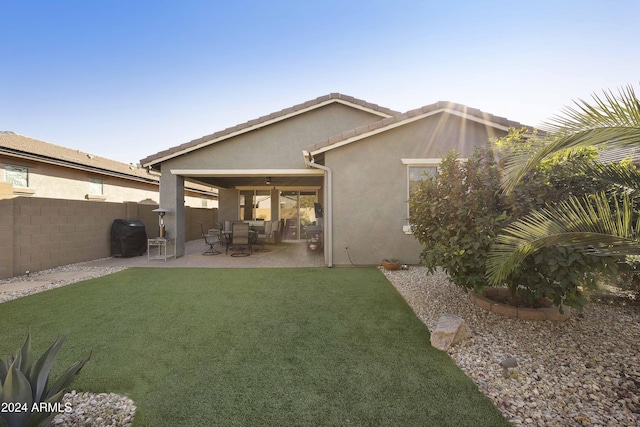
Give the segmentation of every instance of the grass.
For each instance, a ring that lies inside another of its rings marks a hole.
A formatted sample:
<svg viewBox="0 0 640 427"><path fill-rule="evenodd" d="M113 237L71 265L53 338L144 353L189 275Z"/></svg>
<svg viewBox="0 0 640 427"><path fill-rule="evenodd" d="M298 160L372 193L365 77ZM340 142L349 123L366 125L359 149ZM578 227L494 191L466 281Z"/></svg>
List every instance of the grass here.
<svg viewBox="0 0 640 427"><path fill-rule="evenodd" d="M76 390L119 393L131 397L138 407L134 426L260 426L315 425L490 426L509 425L495 407L445 353L430 347L429 332L382 274L375 269L152 269L137 268L0 304L0 321L3 336L0 353L3 357L20 346L29 327L32 332L34 351L40 355L57 335L71 331L55 365L57 373L92 350L92 359L72 385Z"/></svg>

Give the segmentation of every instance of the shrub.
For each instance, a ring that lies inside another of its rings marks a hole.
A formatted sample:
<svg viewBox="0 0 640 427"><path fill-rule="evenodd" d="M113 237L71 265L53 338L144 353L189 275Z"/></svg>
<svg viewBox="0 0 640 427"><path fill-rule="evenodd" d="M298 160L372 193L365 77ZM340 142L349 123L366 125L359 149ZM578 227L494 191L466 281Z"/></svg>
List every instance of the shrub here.
<svg viewBox="0 0 640 427"><path fill-rule="evenodd" d="M410 208L410 221L414 235L425 247L421 254L421 261L433 272L438 267L442 268L459 287L479 289L486 284L485 273L485 260L491 243L509 217L504 213L505 207L500 185L498 170L491 146L479 147L467 162L458 161L458 152L450 152L442 161L435 176L427 177L422 181L409 200Z"/></svg>
<svg viewBox="0 0 640 427"><path fill-rule="evenodd" d="M617 265L621 266L619 275L616 276L616 281L615 285L621 289L630 293L630 297L636 302L640 302L640 256L628 256L624 262Z"/></svg>
<svg viewBox="0 0 640 427"><path fill-rule="evenodd" d="M3 409L0 413L0 426L20 427L25 426L47 426L57 413L54 409L59 408L59 404L72 381L89 359L89 356L67 369L53 385L49 386L50 371L60 348L66 339L67 335L56 339L48 349L38 360L34 358L31 347L31 337L29 332L22 346L16 354L9 357L6 364L0 359L0 403Z"/></svg>
<svg viewBox="0 0 640 427"><path fill-rule="evenodd" d="M566 200L571 196L590 194L607 189L606 185L589 177L581 166L596 161L596 152L586 149L571 153L563 153L543 162L523 180L513 192L505 196L500 186L501 172L500 158L515 150L525 152L531 149L533 143L525 139L523 130L511 130L508 136L478 148L467 162L458 161L458 154L452 151L443 160L435 177L425 177L410 198L410 220L415 237L424 245L420 260L432 271L441 266L455 284L464 288L479 290L486 285L486 262L491 245L503 227L531 211ZM508 277L505 283L524 305L531 306L541 297L549 298L558 306L565 305L581 309L586 302L581 294L581 287L594 287L596 271L615 271L615 259L608 257L599 257L565 247L555 247L541 250L526 258L519 268Z"/></svg>

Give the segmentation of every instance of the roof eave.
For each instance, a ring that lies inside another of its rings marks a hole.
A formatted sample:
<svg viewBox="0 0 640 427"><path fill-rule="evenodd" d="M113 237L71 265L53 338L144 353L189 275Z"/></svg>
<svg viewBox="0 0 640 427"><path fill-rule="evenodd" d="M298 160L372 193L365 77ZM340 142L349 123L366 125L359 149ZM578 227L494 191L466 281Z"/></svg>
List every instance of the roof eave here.
<svg viewBox="0 0 640 427"><path fill-rule="evenodd" d="M305 150L313 156L329 151L372 136L378 134L388 131L431 116L442 113L447 113L495 128L500 130L507 131L513 126L507 125L489 120L485 118L479 117L454 109L447 107L443 107L417 115L409 116L406 118L368 131L364 131L355 135L332 143ZM514 122L513 125L520 125ZM522 126L529 128L529 126L521 125Z"/></svg>
<svg viewBox="0 0 640 427"><path fill-rule="evenodd" d="M153 183L157 184L159 180L158 176L152 175L148 178L133 174L129 174L102 168L86 165L79 163L26 152L0 147L0 154L22 159L40 162L68 168L90 172L102 175L109 176L147 183Z"/></svg>

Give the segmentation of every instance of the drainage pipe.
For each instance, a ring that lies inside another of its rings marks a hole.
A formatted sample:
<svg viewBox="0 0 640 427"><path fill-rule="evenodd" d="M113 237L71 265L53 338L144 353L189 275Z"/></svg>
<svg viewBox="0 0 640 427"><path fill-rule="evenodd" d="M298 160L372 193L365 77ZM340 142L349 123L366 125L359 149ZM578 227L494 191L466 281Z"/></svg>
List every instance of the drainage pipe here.
<svg viewBox="0 0 640 427"><path fill-rule="evenodd" d="M324 171L326 176L325 199L324 219L326 222L325 237L325 248L328 248L327 257L327 263L329 268L333 268L333 246L332 237L333 233L332 206L332 173L331 169L323 165L315 163L311 155L308 151L304 150L303 155L305 163L308 167L316 168Z"/></svg>

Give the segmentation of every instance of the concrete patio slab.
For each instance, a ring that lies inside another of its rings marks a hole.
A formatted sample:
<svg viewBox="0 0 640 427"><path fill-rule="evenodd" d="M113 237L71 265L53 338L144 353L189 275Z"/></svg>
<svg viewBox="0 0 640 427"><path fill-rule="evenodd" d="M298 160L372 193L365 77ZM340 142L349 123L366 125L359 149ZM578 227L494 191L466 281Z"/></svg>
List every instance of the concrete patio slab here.
<svg viewBox="0 0 640 427"><path fill-rule="evenodd" d="M248 257L234 257L226 254L223 247L215 247L223 253L216 255L202 255L208 248L202 239L186 242L184 256L179 258L157 259L149 260L146 254L139 256L127 258L112 257L85 263L89 267L110 267L114 266L125 267L155 267L159 268L168 267L217 268L276 268L299 267L323 267L325 263L323 254L316 251L309 251L305 241L291 241L283 242L273 245L266 245L267 252L254 252Z"/></svg>
<svg viewBox="0 0 640 427"><path fill-rule="evenodd" d="M217 248L223 253L219 255L203 255L207 248L203 240L186 241L185 250L185 256L177 258L169 258L165 261L156 259L149 260L146 254L139 256L126 258L120 257L111 257L82 263L81 267L68 271L55 271L34 274L5 282L0 282L0 301L12 294L19 293L42 287L49 287L61 282L72 282L90 279L104 274L99 271L101 267L117 267L121 268L140 267L167 268L282 268L319 267L325 266L324 257L321 252L309 251L304 241L294 242L282 242L275 245L267 245L268 252L254 252L248 257L234 257L227 255L222 247Z"/></svg>

